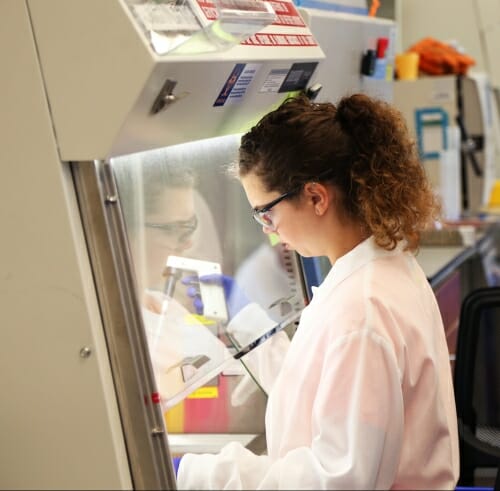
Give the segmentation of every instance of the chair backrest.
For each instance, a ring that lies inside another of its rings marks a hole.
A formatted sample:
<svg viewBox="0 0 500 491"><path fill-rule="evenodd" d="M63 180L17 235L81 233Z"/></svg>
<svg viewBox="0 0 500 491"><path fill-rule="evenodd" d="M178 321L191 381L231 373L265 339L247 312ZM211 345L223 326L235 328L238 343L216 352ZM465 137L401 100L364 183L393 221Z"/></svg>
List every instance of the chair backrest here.
<svg viewBox="0 0 500 491"><path fill-rule="evenodd" d="M461 456L461 473L469 473L478 467L499 467L500 463L500 287L488 287L477 289L469 293L462 302L458 333L454 377L455 395L459 429Z"/></svg>

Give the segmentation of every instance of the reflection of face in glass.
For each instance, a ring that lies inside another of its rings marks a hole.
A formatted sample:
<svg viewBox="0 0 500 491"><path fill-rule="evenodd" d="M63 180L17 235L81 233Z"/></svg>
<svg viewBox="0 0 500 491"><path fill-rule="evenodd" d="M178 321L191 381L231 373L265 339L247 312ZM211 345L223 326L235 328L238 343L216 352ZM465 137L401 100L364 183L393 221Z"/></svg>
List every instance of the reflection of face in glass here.
<svg viewBox="0 0 500 491"><path fill-rule="evenodd" d="M196 215L193 215L189 220L179 220L170 222L158 223L146 222L144 227L151 229L159 230L166 237L178 243L180 252L184 249L186 245L190 243L191 238L198 225L198 220Z"/></svg>
<svg viewBox="0 0 500 491"><path fill-rule="evenodd" d="M195 211L193 187L177 187L173 188L165 187L157 198L156 205L153 210L146 214L144 225L145 258L147 265L147 274L148 288L161 288L164 281L162 274L168 255L181 255L193 245L193 235L198 225L198 220Z"/></svg>

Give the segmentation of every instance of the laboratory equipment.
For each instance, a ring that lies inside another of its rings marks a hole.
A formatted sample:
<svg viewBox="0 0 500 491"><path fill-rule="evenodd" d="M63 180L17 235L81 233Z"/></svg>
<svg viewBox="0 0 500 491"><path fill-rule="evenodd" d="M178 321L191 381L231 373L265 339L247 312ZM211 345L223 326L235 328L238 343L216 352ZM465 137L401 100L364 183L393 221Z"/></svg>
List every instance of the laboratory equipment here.
<svg viewBox="0 0 500 491"><path fill-rule="evenodd" d="M421 77L413 81L395 81L394 86L394 103L405 115L408 126L415 136L416 141L422 160L432 184L443 199L445 207L445 219L456 220L461 216L478 214L487 203L497 174L495 159L498 149L498 115L490 80L485 72L472 72L466 76L457 76L453 75Z"/></svg>
<svg viewBox="0 0 500 491"><path fill-rule="evenodd" d="M269 240L252 218L252 212L241 186L227 169L237 156L240 135L228 135L160 148L112 158L110 163L120 198L137 280L153 308L143 313L157 379L160 386L160 400L166 416L170 434L189 433L206 433L210 430L208 414L212 414L222 432L232 427L234 432L248 434L254 432L259 419L242 415L243 408L238 408L239 415L236 419L229 412L231 393L242 375L233 362L240 350L265 335L268 326L248 326L247 333L252 333L244 344L237 344L228 329L231 320L229 314L248 301L259 304L273 321L271 330L304 307L306 295L303 289L299 259L275 240ZM221 286L200 282L200 277L213 274L228 275L234 280L233 293L226 299ZM200 291L203 308L202 315L197 315L183 280L193 278ZM185 367L187 360L197 359L196 370ZM263 397L252 406L262 409L265 401ZM192 407L203 407L203 417L196 411ZM225 376L228 371L237 371L236 376ZM185 378L185 370L190 370L191 376ZM200 364L200 355L208 355Z"/></svg>
<svg viewBox="0 0 500 491"><path fill-rule="evenodd" d="M270 16L258 16L253 35L237 42L204 45L189 53L159 52L156 35L164 31L150 28L137 11L138 6L156 7L153 2L126 0L7 0L0 4L0 42L3 64L0 92L2 100L0 157L4 174L1 184L3 232L1 306L2 336L1 381L4 397L0 426L1 442L0 487L12 489L44 488L151 489L176 489L161 397L148 344L155 340L145 333L144 293L157 294L155 284L143 283L144 236L161 243L163 234L185 245L197 228L189 216L164 229L160 220L145 223L126 220L126 208L111 160L129 157L133 168L138 153L233 134L233 149L239 134L292 91L305 89L324 55L292 3L283 0L273 23L264 27ZM217 18L217 5L207 2L180 4L186 15L199 7L196 28L190 23L185 44ZM204 358L191 357L183 374L188 375L203 367ZM225 354L228 347L206 328L205 337ZM213 435L232 432L234 427L212 426ZM238 229L230 240L246 242ZM217 183L208 181L212 196L218 193ZM160 274L167 258L162 256ZM196 258L211 261L201 253ZM228 31L233 42L236 31Z"/></svg>
<svg viewBox="0 0 500 491"><path fill-rule="evenodd" d="M169 255L166 260L165 274L167 276L166 285L164 291L169 297L173 296L173 287L170 287L172 278L177 278L180 271L181 274L194 273L198 278L207 275L222 275L222 271L219 263L215 262ZM203 315L206 317L227 321L228 317L226 305L226 301L222 284L210 283L199 281L200 294L203 307Z"/></svg>

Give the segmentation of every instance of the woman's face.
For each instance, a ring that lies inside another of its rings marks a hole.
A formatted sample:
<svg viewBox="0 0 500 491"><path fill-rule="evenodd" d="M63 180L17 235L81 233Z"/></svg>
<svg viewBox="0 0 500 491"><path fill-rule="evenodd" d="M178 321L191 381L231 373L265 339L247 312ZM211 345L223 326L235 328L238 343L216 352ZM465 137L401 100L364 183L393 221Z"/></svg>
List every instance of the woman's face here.
<svg viewBox="0 0 500 491"><path fill-rule="evenodd" d="M193 244L193 234L197 227L197 218L194 203L194 190L190 187L182 187L178 188L165 188L161 193L156 202L155 211L145 217L144 239L145 245L145 260L147 271L147 288L160 288L165 281L162 275L167 258L171 255L177 255L182 256Z"/></svg>
<svg viewBox="0 0 500 491"><path fill-rule="evenodd" d="M318 241L314 239L320 231L318 217L315 212L313 201L309 199L307 191L303 190L293 197L283 199L269 210L268 214L272 220L273 227L263 226L263 232L268 234L274 232L279 236L281 241L287 249L295 250L300 254L307 257L321 254L317 250ZM279 197L281 193L274 191L266 191L260 177L251 172L240 179L251 207L256 210L262 208L272 201Z"/></svg>

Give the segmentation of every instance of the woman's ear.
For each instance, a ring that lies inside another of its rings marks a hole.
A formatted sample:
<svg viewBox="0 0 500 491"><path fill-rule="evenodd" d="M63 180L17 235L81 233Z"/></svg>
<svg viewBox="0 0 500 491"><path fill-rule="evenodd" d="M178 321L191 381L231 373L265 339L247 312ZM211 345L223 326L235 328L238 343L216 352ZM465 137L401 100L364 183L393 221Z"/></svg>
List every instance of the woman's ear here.
<svg viewBox="0 0 500 491"><path fill-rule="evenodd" d="M304 188L306 196L314 207L315 215L321 216L327 211L331 201L331 191L324 184L315 182L311 182L306 184Z"/></svg>

